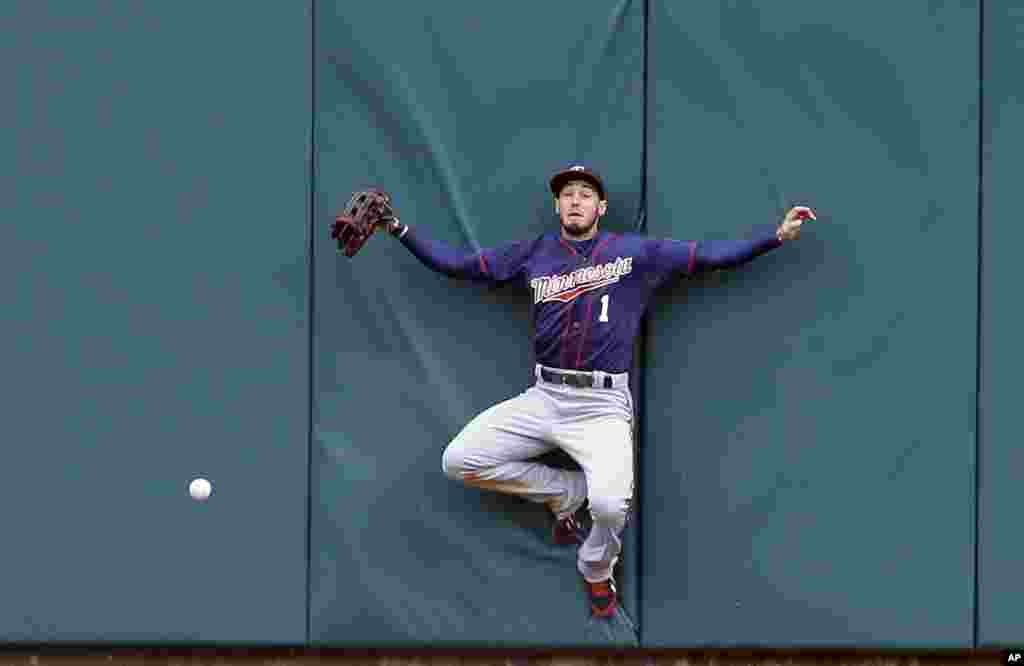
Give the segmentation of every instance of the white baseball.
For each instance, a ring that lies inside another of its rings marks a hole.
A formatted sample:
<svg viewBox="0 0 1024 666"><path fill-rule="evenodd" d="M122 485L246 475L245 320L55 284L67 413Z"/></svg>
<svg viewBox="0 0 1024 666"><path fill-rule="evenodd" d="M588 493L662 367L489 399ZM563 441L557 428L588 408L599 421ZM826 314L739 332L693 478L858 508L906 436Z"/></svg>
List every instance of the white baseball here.
<svg viewBox="0 0 1024 666"><path fill-rule="evenodd" d="M203 478L196 478L189 484L189 492L192 498L199 501L204 501L209 498L212 490L210 482Z"/></svg>

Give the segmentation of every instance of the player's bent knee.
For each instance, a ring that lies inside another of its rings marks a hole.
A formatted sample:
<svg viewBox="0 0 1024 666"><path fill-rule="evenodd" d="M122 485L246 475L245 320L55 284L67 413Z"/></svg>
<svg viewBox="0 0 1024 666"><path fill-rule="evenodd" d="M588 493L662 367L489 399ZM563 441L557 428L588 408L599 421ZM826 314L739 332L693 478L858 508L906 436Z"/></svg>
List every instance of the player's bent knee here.
<svg viewBox="0 0 1024 666"><path fill-rule="evenodd" d="M466 471L465 458L461 451L449 444L442 455L442 470L449 479L461 481Z"/></svg>

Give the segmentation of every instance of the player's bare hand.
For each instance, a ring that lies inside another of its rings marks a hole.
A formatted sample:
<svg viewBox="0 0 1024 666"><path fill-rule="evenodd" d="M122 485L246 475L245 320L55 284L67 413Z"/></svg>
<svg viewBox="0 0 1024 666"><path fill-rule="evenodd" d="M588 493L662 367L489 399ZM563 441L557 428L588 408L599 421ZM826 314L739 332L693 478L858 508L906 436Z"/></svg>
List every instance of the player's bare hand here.
<svg viewBox="0 0 1024 666"><path fill-rule="evenodd" d="M804 206L795 206L786 213L784 220L777 232L777 237L781 240L794 240L799 237L801 226L804 220L816 220L816 216L811 208Z"/></svg>

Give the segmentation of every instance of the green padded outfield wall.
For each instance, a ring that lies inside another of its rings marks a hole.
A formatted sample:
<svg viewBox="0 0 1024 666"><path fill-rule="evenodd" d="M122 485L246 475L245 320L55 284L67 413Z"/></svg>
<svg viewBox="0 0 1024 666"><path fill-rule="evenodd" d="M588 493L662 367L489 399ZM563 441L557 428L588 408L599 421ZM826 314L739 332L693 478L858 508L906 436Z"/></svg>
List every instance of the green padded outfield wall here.
<svg viewBox="0 0 1024 666"><path fill-rule="evenodd" d="M556 224L545 186L551 169L578 158L598 166L612 189L610 229L638 228L647 171L646 234L687 239L736 238L778 221L785 206L807 202L820 213L799 241L735 270L675 283L653 304L649 342L633 382L641 419L640 508L625 536L621 589L645 645L969 646L1019 643L1015 448L1014 188L1021 144L1017 82L1022 13L997 3L929 1L865 4L595 1L585 11L532 0L466 15L455 2L425 9L398 2L157 3L115 1L82 9L69 2L7 3L0 8L3 168L4 418L0 495L5 536L0 563L0 642L267 643L394 646L629 646L637 642L628 625L590 623L571 551L549 545L550 517L536 505L459 486L440 473L441 450L474 415L533 382L528 294L453 281L429 271L393 239L377 236L355 261L337 255L326 228L352 189L375 183L394 192L403 219L450 243L480 248L535 234ZM974 609L975 416L979 16L985 16L979 608ZM214 498L202 505L187 498L186 484L197 475L213 480ZM649 11L649 101L644 165L644 13ZM310 181L311 136L318 175Z"/></svg>
<svg viewBox="0 0 1024 666"><path fill-rule="evenodd" d="M976 331L978 6L970 2L652 2L650 22L648 234L683 239L739 238L781 220L783 207L799 202L814 206L820 216L799 240L742 267L676 283L653 305L648 353L641 500L644 517L642 560L643 643L649 647L756 646L970 647L972 641Z"/></svg>
<svg viewBox="0 0 1024 666"><path fill-rule="evenodd" d="M1021 529L1021 471L1024 467L1020 429L1020 378L1024 370L1024 358L1020 343L1024 329L1020 308L1019 252L1024 235L1021 224L1019 195L1024 151L1024 86L1021 82L1020 63L1024 53L1024 6L990 1L983 4L983 147L981 351L980 397L979 588L978 646L1006 645L1018 648L1024 641L1024 615L1021 611L1024 586L1020 565L1024 534Z"/></svg>
<svg viewBox="0 0 1024 666"><path fill-rule="evenodd" d="M397 0L315 3L316 200L315 205L315 380L310 620L312 644L399 646L518 646L631 645L637 639L622 627L592 624L573 549L550 545L551 516L541 505L467 487L447 479L441 469L442 450L477 413L524 391L533 381L529 292L511 287L495 289L433 273L396 240L381 233L352 260L338 254L327 229L353 190L375 184L392 192L401 220L420 227L432 238L467 248L487 247L558 228L546 179L567 162L584 159L603 171L611 194L608 228L628 231L636 225L641 189L643 4L604 0L581 8L536 0L488 5L487 11L466 12L463 3L412 4ZM624 533L622 588L628 612L636 616L636 525Z"/></svg>
<svg viewBox="0 0 1024 666"><path fill-rule="evenodd" d="M7 2L0 4L0 85L3 91L0 164L4 215L0 244L4 299L3 350L3 458L0 464L0 514L4 534L0 557L0 642L301 642L305 639L308 412L308 260L311 25L309 2ZM213 497L203 505L188 497L187 483L198 475L213 481Z"/></svg>

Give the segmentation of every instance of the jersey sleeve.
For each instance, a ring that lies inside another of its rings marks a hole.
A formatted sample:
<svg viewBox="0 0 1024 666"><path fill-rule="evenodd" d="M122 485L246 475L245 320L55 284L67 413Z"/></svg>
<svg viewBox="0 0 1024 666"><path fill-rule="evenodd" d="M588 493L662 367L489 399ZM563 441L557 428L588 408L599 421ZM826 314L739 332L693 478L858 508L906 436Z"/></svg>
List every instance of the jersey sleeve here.
<svg viewBox="0 0 1024 666"><path fill-rule="evenodd" d="M401 241L423 264L435 271L456 279L464 279L498 285L522 277L525 273L526 264L533 246L533 241L510 242L492 248L477 250L455 248L445 242L427 238L420 229L409 227L406 233L402 236Z"/></svg>
<svg viewBox="0 0 1024 666"><path fill-rule="evenodd" d="M776 227L767 225L749 238L741 240L715 240L701 241L693 240L651 239L647 240L647 253L650 270L660 283L679 275L691 276L709 270L731 268L745 263L783 244L776 236Z"/></svg>
<svg viewBox="0 0 1024 666"><path fill-rule="evenodd" d="M493 284L502 284L515 280L525 280L527 264L536 244L536 240L508 242L495 247L482 250L478 255L484 279Z"/></svg>
<svg viewBox="0 0 1024 666"><path fill-rule="evenodd" d="M697 242L692 240L656 239L645 239L644 243L647 260L647 270L652 284L659 285L679 275L692 275L696 262L696 256Z"/></svg>

